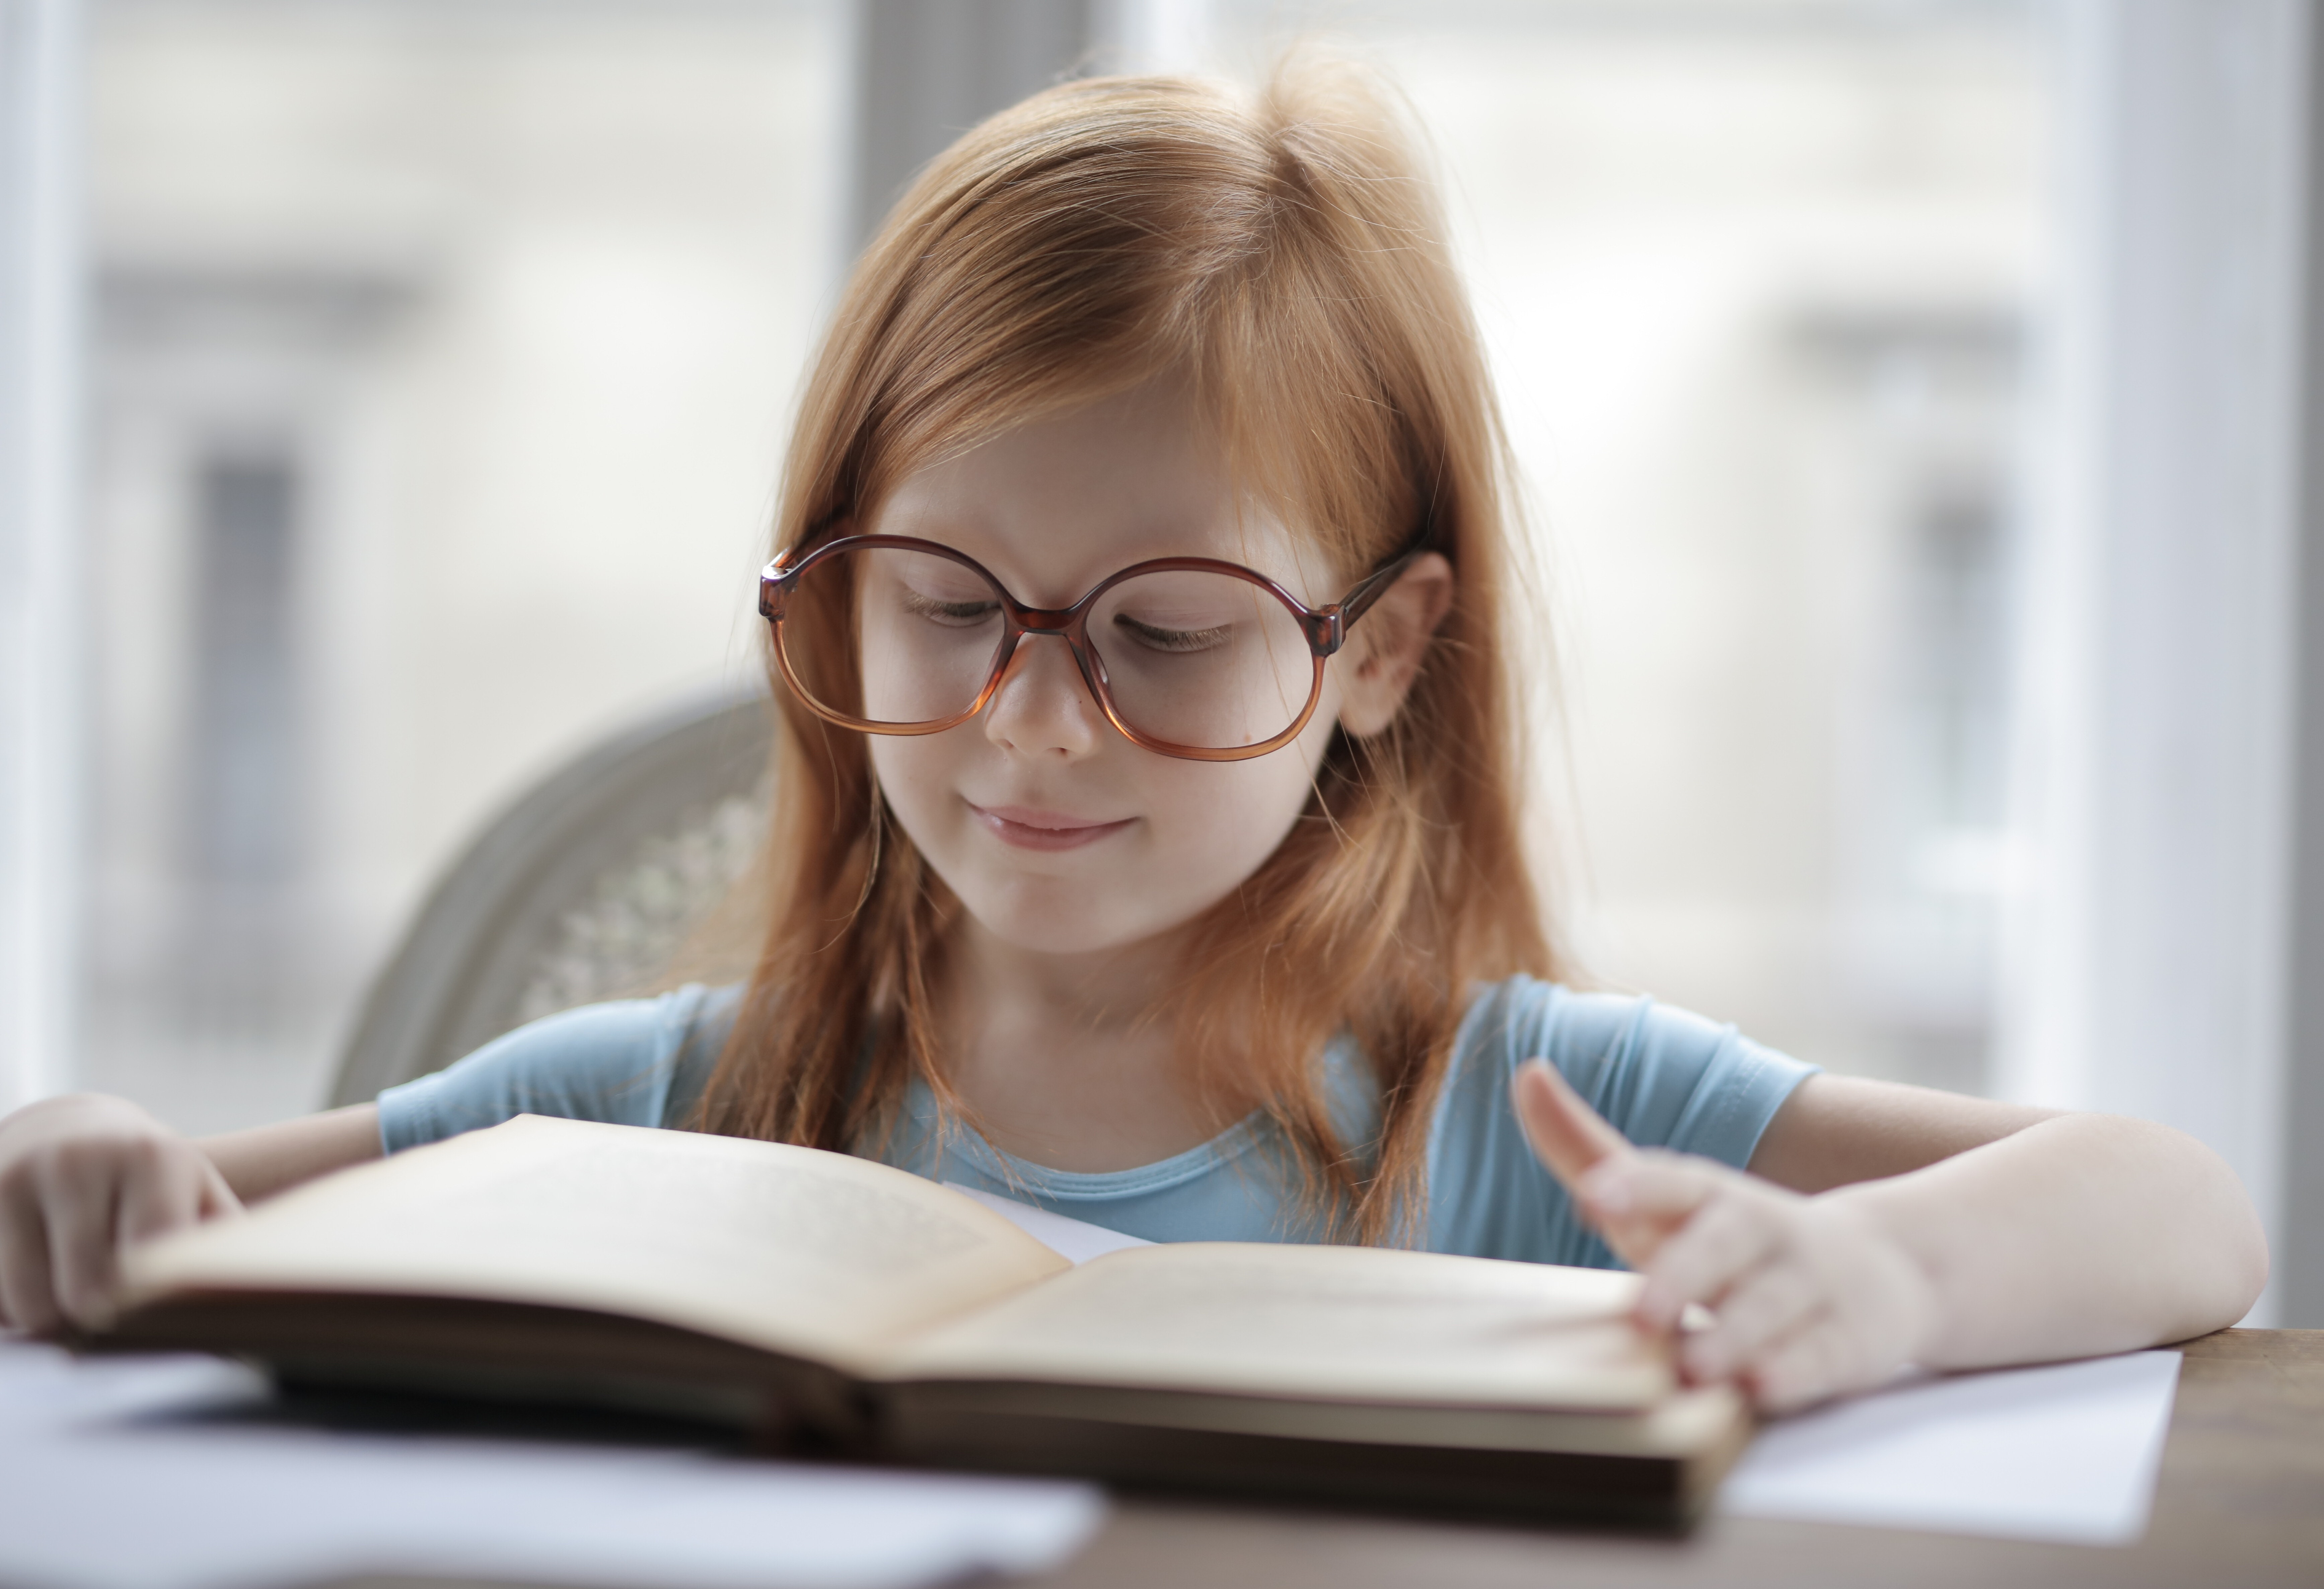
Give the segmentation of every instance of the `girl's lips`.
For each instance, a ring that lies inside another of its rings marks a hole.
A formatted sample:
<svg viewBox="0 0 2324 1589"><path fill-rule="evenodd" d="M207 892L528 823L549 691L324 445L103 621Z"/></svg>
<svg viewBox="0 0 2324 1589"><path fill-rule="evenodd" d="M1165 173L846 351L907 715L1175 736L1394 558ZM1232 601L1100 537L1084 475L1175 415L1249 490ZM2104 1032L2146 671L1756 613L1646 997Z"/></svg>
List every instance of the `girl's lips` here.
<svg viewBox="0 0 2324 1589"><path fill-rule="evenodd" d="M1055 851L1075 848L1096 841L1129 827L1134 818L1099 822L1055 811L1010 806L985 808L967 802L978 819L1006 844L1030 850Z"/></svg>

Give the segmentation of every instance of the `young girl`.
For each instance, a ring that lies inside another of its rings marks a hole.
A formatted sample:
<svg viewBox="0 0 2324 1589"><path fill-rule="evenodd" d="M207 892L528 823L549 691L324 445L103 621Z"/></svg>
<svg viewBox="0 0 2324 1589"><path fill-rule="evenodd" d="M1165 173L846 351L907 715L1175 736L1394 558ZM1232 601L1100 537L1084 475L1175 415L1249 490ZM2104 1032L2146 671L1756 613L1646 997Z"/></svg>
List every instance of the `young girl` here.
<svg viewBox="0 0 2324 1589"><path fill-rule="evenodd" d="M531 1112L761 1137L869 1155L1157 1240L1351 1241L1644 1270L1641 1323L1663 1331L1697 1302L1716 1320L1682 1342L1685 1373L1739 1382L1772 1410L1877 1382L1904 1363L1958 1368L2137 1348L2233 1324L2261 1289L2266 1250L2244 1192L2215 1156L2171 1130L1831 1076L1647 1000L1567 990L1519 851L1520 754L1508 659L1511 540L1502 444L1481 355L1430 194L1382 97L1344 71L1305 67L1250 98L1187 81L1092 80L1050 89L969 134L918 180L857 269L805 395L762 601L780 716L770 932L747 985L583 1009L535 1023L369 1104L194 1143L113 1098L51 1099L0 1122L0 1313L36 1334L104 1319L116 1248L358 1161Z"/></svg>

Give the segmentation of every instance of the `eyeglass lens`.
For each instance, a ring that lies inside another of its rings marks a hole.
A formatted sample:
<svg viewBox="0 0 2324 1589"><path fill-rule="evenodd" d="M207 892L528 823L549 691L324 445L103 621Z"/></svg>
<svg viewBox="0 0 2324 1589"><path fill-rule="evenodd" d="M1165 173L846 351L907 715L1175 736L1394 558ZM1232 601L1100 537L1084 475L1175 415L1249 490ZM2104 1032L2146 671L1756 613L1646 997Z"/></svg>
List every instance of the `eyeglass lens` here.
<svg viewBox="0 0 2324 1589"><path fill-rule="evenodd" d="M1296 615L1269 591L1246 579L1214 572L1176 570L1142 574L1107 589L1088 614L1086 629L1116 714L1143 736L1191 748L1225 749L1266 742L1289 727L1307 704L1314 682L1313 654ZM845 717L883 725L908 726L950 720L966 712L986 683L1007 627L1001 593L975 570L945 557L899 548L856 548L825 557L802 572L790 600L801 633L786 643L786 661L816 704ZM848 624L857 641L853 648L801 643L809 629L825 634L835 623ZM849 653L851 679L834 670L839 654ZM1053 643L1028 634L1019 645Z"/></svg>

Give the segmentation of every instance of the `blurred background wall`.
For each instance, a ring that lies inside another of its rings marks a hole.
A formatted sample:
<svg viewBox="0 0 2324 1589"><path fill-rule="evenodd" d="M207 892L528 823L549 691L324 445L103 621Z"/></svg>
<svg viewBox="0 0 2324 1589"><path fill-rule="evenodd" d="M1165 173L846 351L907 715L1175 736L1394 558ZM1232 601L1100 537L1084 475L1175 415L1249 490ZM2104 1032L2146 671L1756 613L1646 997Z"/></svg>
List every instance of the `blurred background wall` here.
<svg viewBox="0 0 2324 1589"><path fill-rule="evenodd" d="M88 188L92 285L90 541L95 589L145 596L94 608L88 987L81 1078L142 1095L192 1129L307 1106L365 978L434 869L500 800L598 734L673 694L748 674L754 618L745 601L779 457L783 414L841 260L848 48L835 7L708 1L129 0L88 10Z"/></svg>
<svg viewBox="0 0 2324 1589"><path fill-rule="evenodd" d="M2300 626L2307 380L2310 32L2296 0L0 0L12 82L9 202L48 207L11 237L10 327L69 328L74 359L12 344L13 393L84 392L83 468L12 493L11 534L74 607L12 606L12 679L5 767L69 767L12 776L9 984L19 1096L69 1082L129 1093L198 1132L313 1106L366 979L437 868L496 807L577 748L671 696L750 680L757 642L749 602L792 394L851 254L918 164L980 115L1073 71L1208 69L1251 79L1294 38L1319 36L1390 69L1429 132L1506 405L1547 577L1542 850L1585 965L1839 1070L2174 1119L2222 1148L2268 1207L2289 1279L2266 1306L2324 1324L2324 1237L2302 1133L2319 1127L2319 852L2301 825L2317 625ZM0 439L55 458L54 402L14 396Z"/></svg>

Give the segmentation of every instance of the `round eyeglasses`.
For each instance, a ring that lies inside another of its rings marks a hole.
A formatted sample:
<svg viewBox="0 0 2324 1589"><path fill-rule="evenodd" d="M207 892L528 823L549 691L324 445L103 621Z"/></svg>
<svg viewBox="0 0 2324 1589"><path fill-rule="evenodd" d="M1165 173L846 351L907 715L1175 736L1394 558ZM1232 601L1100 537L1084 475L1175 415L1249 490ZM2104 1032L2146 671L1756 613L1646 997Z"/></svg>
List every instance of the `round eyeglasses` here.
<svg viewBox="0 0 2324 1589"><path fill-rule="evenodd" d="M997 693L1021 640L1048 636L1066 642L1093 698L1116 729L1142 748L1186 760L1234 761L1263 755L1290 743L1307 724L1321 696L1325 661L1340 649L1349 630L1421 552L1415 546L1370 574L1335 603L1311 608L1260 572L1205 557L1151 559L1119 570L1066 608L1034 608L1019 601L982 566L954 549L914 538L865 534L781 552L761 574L760 611L771 625L779 670L801 702L830 724L863 732L908 735L939 733L975 716Z"/></svg>

